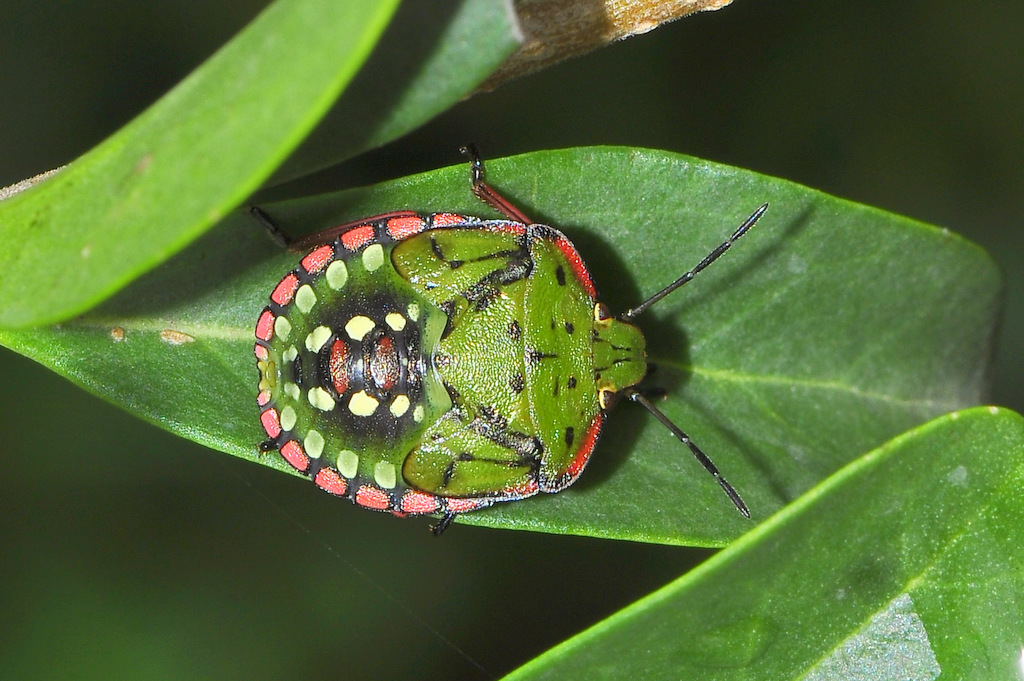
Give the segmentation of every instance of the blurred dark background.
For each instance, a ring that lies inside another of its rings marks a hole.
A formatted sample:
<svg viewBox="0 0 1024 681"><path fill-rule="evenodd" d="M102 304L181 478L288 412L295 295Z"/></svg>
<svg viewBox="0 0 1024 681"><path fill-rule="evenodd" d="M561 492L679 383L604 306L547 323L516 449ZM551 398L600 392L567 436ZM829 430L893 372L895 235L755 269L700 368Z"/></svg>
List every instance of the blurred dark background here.
<svg viewBox="0 0 1024 681"><path fill-rule="evenodd" d="M22 358L0 349L0 434L4 459L0 484L0 679L203 679L486 678L502 674L686 571L710 552L459 527L435 542L421 520L403 521L361 511L313 491L307 483L207 450L131 418ZM409 137L316 178L320 189L361 184L457 162L457 146L472 139L491 157L547 148L589 144L624 144L665 148L794 180L825 191L946 227L986 247L1007 274L1007 309L992 378L991 401L1024 411L1020 341L1024 333L1024 237L1020 228L1024 194L1024 5L1019 0L866 2L737 0L732 7L683 20L469 100ZM5 0L0 18L0 187L67 162L109 135L172 86L255 15L264 2Z"/></svg>

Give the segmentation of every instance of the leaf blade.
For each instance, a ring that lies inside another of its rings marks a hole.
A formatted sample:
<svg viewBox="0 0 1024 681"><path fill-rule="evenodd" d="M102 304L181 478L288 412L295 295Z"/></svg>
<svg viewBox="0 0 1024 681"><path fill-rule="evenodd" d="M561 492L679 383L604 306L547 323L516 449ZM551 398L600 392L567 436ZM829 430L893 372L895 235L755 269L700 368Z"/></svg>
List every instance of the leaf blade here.
<svg viewBox="0 0 1024 681"><path fill-rule="evenodd" d="M938 418L854 462L692 572L534 660L505 678L512 680L601 676L611 678L640 674L643 678L760 679L934 679L941 673L956 678L1007 678L1021 650L1017 633L1024 621L1020 599L1022 560L1012 532L1024 515L1018 492L1024 479L1024 422L1018 414L993 408L979 408Z"/></svg>
<svg viewBox="0 0 1024 681"><path fill-rule="evenodd" d="M654 376L671 394L660 406L697 441L745 498L757 518L765 516L869 449L943 411L979 402L998 302L999 274L979 248L941 230L836 199L786 182L669 153L617 148L584 148L531 154L489 163L490 179L528 213L564 228L579 247L613 310L625 309L672 278L715 245L762 200L773 202L763 222L720 262L640 321L659 371ZM184 253L87 316L60 329L0 335L0 340L175 432L220 449L285 471L279 457L258 454L255 446L262 438L254 401L256 373L251 356L253 326L271 288L295 261L240 215L230 218ZM503 505L459 518L466 523L679 544L720 545L749 527L712 481L668 433L627 405L612 415L593 461L578 483L562 494ZM468 190L466 168L456 166L372 187L265 207L280 224L310 232L353 218L400 208L485 213ZM144 374L160 387L142 391L123 366L146 366L128 353L133 336L144 339L153 369ZM165 327L199 338L196 344L171 347L157 338ZM877 258L847 258L883 229L889 238L874 245ZM200 377L230 365L232 376L207 386ZM128 330L126 343L113 343L108 332L116 324ZM892 253L900 253L900 268L891 267ZM834 300L848 296L839 314ZM664 247L669 224L673 248ZM898 343L888 329L899 324Z"/></svg>
<svg viewBox="0 0 1024 681"><path fill-rule="evenodd" d="M251 193L322 115L368 55L397 4L397 0L373 3L314 0L279 0L195 72L119 132L48 179L0 203L0 224L5 242L19 246L0 251L0 268L6 273L0 283L0 326L21 327L57 322L85 310L187 244ZM338 33L346 33L348 40L336 40Z"/></svg>

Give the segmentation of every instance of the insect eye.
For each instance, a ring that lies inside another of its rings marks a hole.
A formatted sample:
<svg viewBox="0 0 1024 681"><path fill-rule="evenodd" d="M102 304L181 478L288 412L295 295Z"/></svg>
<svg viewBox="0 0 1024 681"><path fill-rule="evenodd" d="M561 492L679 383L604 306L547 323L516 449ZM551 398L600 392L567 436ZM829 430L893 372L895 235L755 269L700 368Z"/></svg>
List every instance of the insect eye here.
<svg viewBox="0 0 1024 681"><path fill-rule="evenodd" d="M599 405L602 410L609 411L618 399L618 392L610 388L599 388L598 395Z"/></svg>
<svg viewBox="0 0 1024 681"><path fill-rule="evenodd" d="M594 318L596 322L603 323L611 319L611 314L609 309L604 303L596 303L594 310Z"/></svg>

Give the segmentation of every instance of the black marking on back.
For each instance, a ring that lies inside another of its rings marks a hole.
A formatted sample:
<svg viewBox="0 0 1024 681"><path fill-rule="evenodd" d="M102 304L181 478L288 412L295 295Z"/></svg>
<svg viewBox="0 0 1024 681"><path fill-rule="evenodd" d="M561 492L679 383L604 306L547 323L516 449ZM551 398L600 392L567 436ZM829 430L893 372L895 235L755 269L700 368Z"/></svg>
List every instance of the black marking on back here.
<svg viewBox="0 0 1024 681"><path fill-rule="evenodd" d="M444 339L448 337L454 328L454 317L456 308L456 304L454 300L449 300L443 302L439 305L440 309L446 314L446 322L444 330L442 331L441 338Z"/></svg>
<svg viewBox="0 0 1024 681"><path fill-rule="evenodd" d="M499 251L485 255L468 262L476 262L491 259L507 258L505 265L483 276L479 281L472 285L462 294L470 304L476 306L478 310L484 309L490 301L499 294L502 287L527 278L533 273L534 262L529 250L528 241L523 240L518 243L518 249Z"/></svg>
<svg viewBox="0 0 1024 681"><path fill-rule="evenodd" d="M526 349L526 360L528 364L538 364L542 359L556 358L559 356L555 353L546 353L533 349Z"/></svg>
<svg viewBox="0 0 1024 681"><path fill-rule="evenodd" d="M566 278L564 269L561 264L556 267L555 273L556 279L559 286L566 286Z"/></svg>
<svg viewBox="0 0 1024 681"><path fill-rule="evenodd" d="M505 448L514 451L519 456L516 466L530 465L533 470L539 466L544 447L539 439L531 435L510 429L506 418L496 412L493 407L482 405L478 408L478 414L468 425L469 430L488 439Z"/></svg>

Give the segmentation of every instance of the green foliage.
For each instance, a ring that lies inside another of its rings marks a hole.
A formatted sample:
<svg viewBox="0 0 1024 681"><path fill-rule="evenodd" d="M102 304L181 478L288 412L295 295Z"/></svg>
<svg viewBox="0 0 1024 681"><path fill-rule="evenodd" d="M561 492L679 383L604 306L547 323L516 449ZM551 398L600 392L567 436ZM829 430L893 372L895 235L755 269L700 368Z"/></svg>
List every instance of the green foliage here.
<svg viewBox="0 0 1024 681"><path fill-rule="evenodd" d="M92 307L197 238L264 182L325 114L357 72L384 31L398 1L279 0L185 80L126 127L46 181L0 204L3 239L20 247L1 251L0 326L23 327L58 322ZM365 95L358 103L342 101L333 116L338 134L328 138L329 145L298 156L290 163L305 168L325 165L409 131L468 93L516 44L505 16L497 13L499 2L466 2L453 17L442 13L452 23L434 55L421 55L426 64L408 64L408 49L400 39L385 42L394 69L388 89L375 86L376 96ZM489 39L480 46L458 38L474 32ZM380 113L375 126L365 125L368 111ZM357 92L366 92L365 78L357 82Z"/></svg>
<svg viewBox="0 0 1024 681"><path fill-rule="evenodd" d="M613 310L625 310L679 275L724 238L762 201L772 208L750 234L712 268L638 320L648 338L655 383L670 391L662 406L713 457L759 519L767 516L855 457L931 417L979 402L997 303L999 276L985 253L950 233L830 197L788 182L664 152L618 148L581 148L496 159L488 165L491 179L536 218L564 228L576 242ZM257 375L252 352L254 322L279 278L296 264L297 255L280 249L248 214L237 212L187 250L91 312L59 326L0 333L0 340L146 419L211 447L287 471L281 457L259 453L254 445L263 439L254 404ZM678 544L721 545L751 527L673 436L632 405L621 405L610 417L592 467L570 491L465 516L468 523ZM469 189L468 169L462 164L376 186L263 207L280 224L311 232L358 217L400 208L486 213ZM167 330L184 333L196 342L169 343ZM110 337L114 326L125 330L123 342Z"/></svg>
<svg viewBox="0 0 1024 681"><path fill-rule="evenodd" d="M909 432L857 460L689 574L549 652L507 677L511 681L577 678L673 680L682 679L875 679L1010 679L1021 653L1019 632L1024 622L1024 562L1015 533L1024 519L1019 493L1024 481L1024 422L1018 414L991 407L946 415Z"/></svg>

